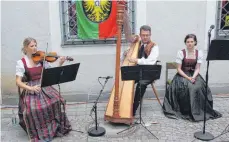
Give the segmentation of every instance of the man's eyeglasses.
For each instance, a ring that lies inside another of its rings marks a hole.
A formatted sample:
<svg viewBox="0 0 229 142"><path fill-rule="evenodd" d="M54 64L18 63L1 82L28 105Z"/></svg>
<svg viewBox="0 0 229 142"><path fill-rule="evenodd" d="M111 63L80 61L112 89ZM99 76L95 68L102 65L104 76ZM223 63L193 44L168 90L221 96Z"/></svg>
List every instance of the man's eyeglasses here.
<svg viewBox="0 0 229 142"><path fill-rule="evenodd" d="M144 37L148 37L152 35L148 34L140 34L140 36Z"/></svg>

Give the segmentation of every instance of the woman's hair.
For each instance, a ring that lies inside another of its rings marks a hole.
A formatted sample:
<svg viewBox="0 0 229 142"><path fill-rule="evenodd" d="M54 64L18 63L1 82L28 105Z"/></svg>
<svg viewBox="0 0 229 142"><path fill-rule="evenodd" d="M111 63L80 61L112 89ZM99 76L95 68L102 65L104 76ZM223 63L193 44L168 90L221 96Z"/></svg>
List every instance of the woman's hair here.
<svg viewBox="0 0 229 142"><path fill-rule="evenodd" d="M197 44L197 40L196 35L192 34L188 34L188 36L187 34L184 40L184 43L186 43L187 39L192 38L194 38L192 39L196 42L195 47Z"/></svg>
<svg viewBox="0 0 229 142"><path fill-rule="evenodd" d="M33 41L36 43L37 43L36 39L35 39L31 37L28 37L24 39L23 44L22 52L25 54L26 54L26 52L25 48Z"/></svg>

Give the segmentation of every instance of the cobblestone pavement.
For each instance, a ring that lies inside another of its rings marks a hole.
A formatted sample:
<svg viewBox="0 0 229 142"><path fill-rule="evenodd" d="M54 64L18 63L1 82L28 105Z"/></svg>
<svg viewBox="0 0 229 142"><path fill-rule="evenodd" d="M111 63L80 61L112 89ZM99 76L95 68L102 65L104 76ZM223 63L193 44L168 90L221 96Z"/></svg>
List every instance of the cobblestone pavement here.
<svg viewBox="0 0 229 142"><path fill-rule="evenodd" d="M55 138L52 142L82 142L86 141L91 142L126 142L138 142L143 141L158 142L199 142L200 140L195 139L193 135L198 131L202 131L203 122L191 122L183 120L179 120L171 119L166 118L162 112L160 106L156 100L149 100L145 99L143 102L142 113L142 119L147 129L146 129L141 125L136 125L132 128L128 129L122 133L118 134L116 133L129 127L126 125L117 125L108 123L103 121L103 118L106 106L106 102L98 103L98 118L99 126L106 128L106 135L99 137L92 137L87 135L88 128L95 126L93 122L94 114L90 117L90 112L93 104L89 103L68 103L67 108L67 114L70 121L74 130L79 130L85 133L81 133L76 131L71 131L68 135L61 138ZM18 124L17 108L1 108L1 142L25 142L29 140L26 134ZM229 131L229 95L223 95L219 96L214 96L214 108L224 115L223 117L215 120L211 120L207 121L206 126L206 131L214 135L215 137L219 135L226 129ZM229 141L229 132L216 138L211 142ZM12 121L14 117L17 117L15 125Z"/></svg>

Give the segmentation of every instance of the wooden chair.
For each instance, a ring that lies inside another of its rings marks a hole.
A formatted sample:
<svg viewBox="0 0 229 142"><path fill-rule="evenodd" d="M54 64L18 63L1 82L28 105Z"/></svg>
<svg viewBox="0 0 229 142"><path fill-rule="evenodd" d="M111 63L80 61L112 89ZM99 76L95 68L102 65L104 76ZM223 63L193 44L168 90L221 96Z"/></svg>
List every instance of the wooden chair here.
<svg viewBox="0 0 229 142"><path fill-rule="evenodd" d="M19 88L18 86L18 94L20 98L21 94L25 92L25 90L21 90L20 86ZM22 78L22 82L23 82L27 84L28 82L27 83L27 79L24 75Z"/></svg>
<svg viewBox="0 0 229 142"><path fill-rule="evenodd" d="M154 81L151 85L154 93L159 104L162 106L162 105L159 98L157 97L159 96L157 91L154 85Z"/></svg>
<svg viewBox="0 0 229 142"><path fill-rule="evenodd" d="M154 85L155 82L153 81L151 85L155 96L156 96L156 98L159 104L162 106L162 105L158 96L159 96L157 91ZM159 62L161 61L157 61L156 64L156 66L158 62Z"/></svg>
<svg viewBox="0 0 229 142"><path fill-rule="evenodd" d="M12 111L12 115L13 115L11 119L12 119L12 124L16 124L20 122L17 122L17 115L14 111L13 109ZM17 86L18 90L18 95L20 100L21 95L25 93L25 90L20 88L21 87ZM24 75L22 78L22 82L26 84L28 83L27 80L27 79ZM19 115L20 115L20 114L19 113ZM26 131L26 130L25 129L25 131Z"/></svg>
<svg viewBox="0 0 229 142"><path fill-rule="evenodd" d="M171 84L171 80L168 80L168 70L171 69L177 69L176 62L166 62L166 77L165 84L166 86L165 91L167 92L168 85Z"/></svg>

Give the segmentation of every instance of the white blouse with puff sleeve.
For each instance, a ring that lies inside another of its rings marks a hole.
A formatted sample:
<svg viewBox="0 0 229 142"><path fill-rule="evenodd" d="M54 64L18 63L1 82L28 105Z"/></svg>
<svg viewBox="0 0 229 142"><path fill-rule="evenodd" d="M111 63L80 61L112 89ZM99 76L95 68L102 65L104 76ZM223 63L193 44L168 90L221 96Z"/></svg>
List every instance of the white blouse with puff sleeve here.
<svg viewBox="0 0 229 142"><path fill-rule="evenodd" d="M23 63L21 59L17 61L16 64L16 75L22 77L23 77L23 76L25 72L24 64ZM31 65L29 63L28 57L26 56L24 56L27 67L29 67L30 69ZM45 68L51 68L51 64L47 62L45 62L44 67ZM38 63L36 67L41 66L40 62L39 65Z"/></svg>
<svg viewBox="0 0 229 142"><path fill-rule="evenodd" d="M180 49L177 53L176 59L176 63L181 64L182 64L182 61L184 57L182 49L181 51ZM197 63L200 63L201 65L203 58L203 52L200 50L198 50L198 54ZM186 58L188 58L188 54L186 49L185 48L186 54ZM195 53L196 55L196 51L195 49Z"/></svg>

